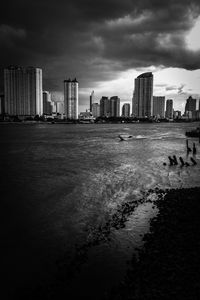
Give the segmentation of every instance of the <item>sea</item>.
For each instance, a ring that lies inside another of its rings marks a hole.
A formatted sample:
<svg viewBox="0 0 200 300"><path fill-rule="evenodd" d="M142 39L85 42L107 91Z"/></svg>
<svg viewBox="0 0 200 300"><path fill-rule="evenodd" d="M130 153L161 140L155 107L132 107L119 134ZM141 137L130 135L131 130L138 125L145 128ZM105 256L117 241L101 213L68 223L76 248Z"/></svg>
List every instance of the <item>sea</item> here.
<svg viewBox="0 0 200 300"><path fill-rule="evenodd" d="M188 188L200 185L200 144L198 138L186 138L185 132L197 127L200 123L170 123L84 124L18 123L0 124L1 210L1 238L3 254L3 261L1 269L7 299L19 297L26 299L59 299L58 295L64 294L66 299L106 299L111 291L125 279L131 258L144 246L143 236L150 231L149 221L159 213L156 204L156 189ZM132 205L131 211L122 219L120 215L125 205ZM178 165L170 166L168 157L175 155L178 160ZM191 148L196 147L196 154L186 151L186 140ZM188 162L188 166L181 166L179 157ZM119 135L132 136L121 142ZM191 161L191 156L196 160L196 166Z"/></svg>

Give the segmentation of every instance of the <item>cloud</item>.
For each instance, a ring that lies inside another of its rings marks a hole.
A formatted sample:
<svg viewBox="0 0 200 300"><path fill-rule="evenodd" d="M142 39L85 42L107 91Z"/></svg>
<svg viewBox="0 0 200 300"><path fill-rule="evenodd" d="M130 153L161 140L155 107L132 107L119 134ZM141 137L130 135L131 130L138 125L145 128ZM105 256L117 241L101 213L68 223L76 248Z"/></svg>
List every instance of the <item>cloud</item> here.
<svg viewBox="0 0 200 300"><path fill-rule="evenodd" d="M63 91L63 80L69 76L78 78L81 88L93 89L100 86L102 82L117 79L128 69L140 69L152 66L166 68L170 67L183 68L190 70L200 69L200 51L189 49L185 37L192 28L200 13L200 5L199 0L171 0L165 1L151 0L103 0L99 1L87 0L64 0L57 1L53 0L23 0L15 1L5 2L5 8L0 13L0 32L5 36L2 44L3 54L0 58L2 67L12 64L37 66L43 69L45 89L56 91Z"/></svg>

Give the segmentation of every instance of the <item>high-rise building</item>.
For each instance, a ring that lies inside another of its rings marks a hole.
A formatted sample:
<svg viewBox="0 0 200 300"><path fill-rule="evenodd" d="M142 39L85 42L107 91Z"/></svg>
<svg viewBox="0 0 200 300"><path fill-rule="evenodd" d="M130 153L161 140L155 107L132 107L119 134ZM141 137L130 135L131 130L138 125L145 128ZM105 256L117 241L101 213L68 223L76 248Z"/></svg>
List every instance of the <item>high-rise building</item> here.
<svg viewBox="0 0 200 300"><path fill-rule="evenodd" d="M1 96L0 94L0 115L4 115L5 113L5 101L3 93Z"/></svg>
<svg viewBox="0 0 200 300"><path fill-rule="evenodd" d="M102 96L102 98L100 100L100 116L103 117L110 117L110 99L107 98L109 97Z"/></svg>
<svg viewBox="0 0 200 300"><path fill-rule="evenodd" d="M153 96L153 116L157 117L158 118L164 118L165 116L165 97L163 96Z"/></svg>
<svg viewBox="0 0 200 300"><path fill-rule="evenodd" d="M153 114L153 75L151 72L147 72L140 75L135 79L135 85L133 97L132 106L132 113L134 117L142 118L147 117L151 117Z"/></svg>
<svg viewBox="0 0 200 300"><path fill-rule="evenodd" d="M185 115L186 117L193 118L195 114L196 108L196 99L192 98L192 96L188 96L190 97L186 100L185 111Z"/></svg>
<svg viewBox="0 0 200 300"><path fill-rule="evenodd" d="M122 117L130 117L130 104L129 103L125 103L124 105L123 103L122 110Z"/></svg>
<svg viewBox="0 0 200 300"><path fill-rule="evenodd" d="M168 99L166 102L166 110L165 115L167 119L173 119L173 100L172 99Z"/></svg>
<svg viewBox="0 0 200 300"><path fill-rule="evenodd" d="M64 81L64 105L65 115L67 119L78 119L78 82L75 77L75 79L73 80L69 79Z"/></svg>
<svg viewBox="0 0 200 300"><path fill-rule="evenodd" d="M92 103L92 114L94 118L98 118L100 115L100 105L97 103Z"/></svg>
<svg viewBox="0 0 200 300"><path fill-rule="evenodd" d="M5 104L5 113L8 113L10 115L17 115L21 116L30 115L28 116L43 115L43 108L42 85L42 70L38 68L30 67L25 68L16 66L12 66L4 69L4 82Z"/></svg>
<svg viewBox="0 0 200 300"><path fill-rule="evenodd" d="M51 115L53 111L53 107L51 99L51 94L47 91L43 91L43 114L46 115Z"/></svg>
<svg viewBox="0 0 200 300"><path fill-rule="evenodd" d="M94 92L93 90L90 96L90 112L92 112L92 108L93 100Z"/></svg>
<svg viewBox="0 0 200 300"><path fill-rule="evenodd" d="M110 99L110 116L113 117L119 117L120 115L120 98L117 96L112 96Z"/></svg>

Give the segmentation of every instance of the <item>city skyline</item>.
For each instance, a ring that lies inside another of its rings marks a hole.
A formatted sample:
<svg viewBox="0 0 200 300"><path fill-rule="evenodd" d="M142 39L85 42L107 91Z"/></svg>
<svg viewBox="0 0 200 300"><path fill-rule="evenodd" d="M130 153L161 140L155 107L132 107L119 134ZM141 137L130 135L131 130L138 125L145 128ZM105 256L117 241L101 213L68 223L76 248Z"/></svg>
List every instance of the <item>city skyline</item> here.
<svg viewBox="0 0 200 300"><path fill-rule="evenodd" d="M1 11L0 40L2 54L0 60L1 71L9 65L36 66L44 71L43 75L44 89L50 91L54 100L63 100L63 79L76 76L79 80L80 111L84 111L88 106L88 99L91 92L95 91L94 103L104 95L118 95L122 103L131 102L134 85L134 80L140 73L153 72L154 76L154 96L164 96L168 99L174 99L174 109L184 112L185 101L190 95L199 100L200 90L199 84L200 78L200 43L198 37L200 26L200 3L196 0L178 0L161 3L155 0L149 1L121 1L71 1L63 2L58 6L56 1L38 3L29 0L25 1L21 0L19 3L12 1L12 12L8 7ZM2 93L2 80L0 80L1 89Z"/></svg>

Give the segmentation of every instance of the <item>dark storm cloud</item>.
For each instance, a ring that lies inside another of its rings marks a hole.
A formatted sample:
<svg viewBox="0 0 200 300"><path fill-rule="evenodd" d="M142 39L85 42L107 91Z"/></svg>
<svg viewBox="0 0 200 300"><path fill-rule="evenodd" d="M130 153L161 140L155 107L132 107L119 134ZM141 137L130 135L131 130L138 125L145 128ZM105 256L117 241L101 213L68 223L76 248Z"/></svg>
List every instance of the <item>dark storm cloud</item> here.
<svg viewBox="0 0 200 300"><path fill-rule="evenodd" d="M45 89L56 90L62 90L62 82L67 76L77 77L82 87L92 88L96 82L113 79L119 72L127 69L161 65L165 67L179 67L191 70L200 68L200 52L195 52L187 49L184 38L185 34L193 25L200 12L199 0L171 0L165 1L151 0L106 0L96 1L92 0L42 1L20 0L16 1L7 1L0 13L0 27L1 67L13 64L38 66L43 69Z"/></svg>

